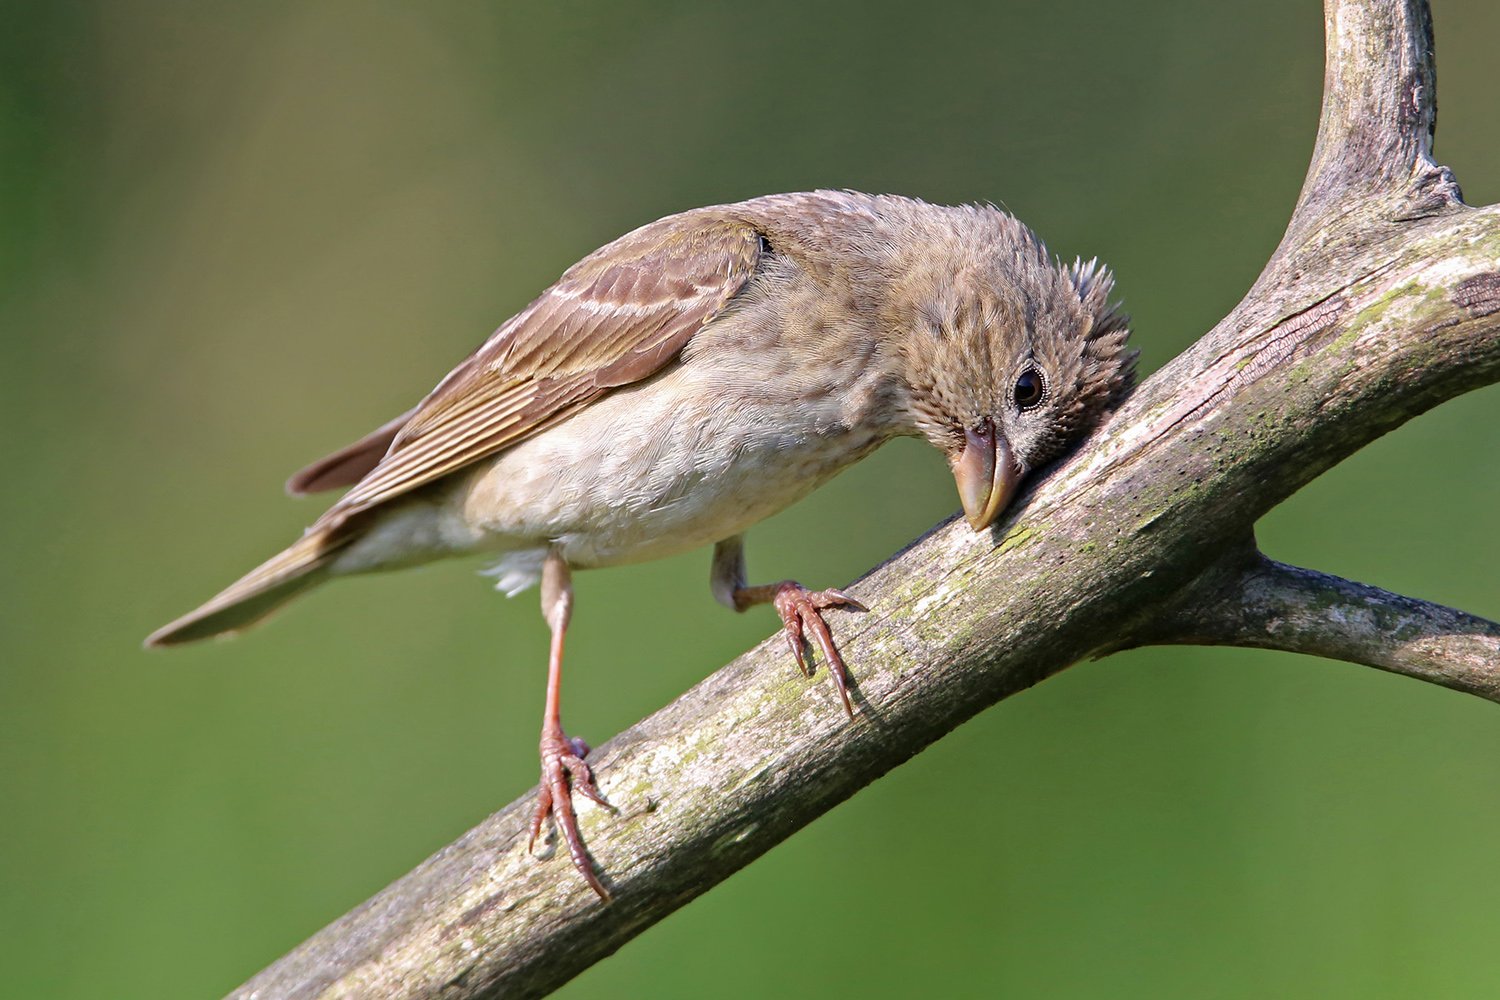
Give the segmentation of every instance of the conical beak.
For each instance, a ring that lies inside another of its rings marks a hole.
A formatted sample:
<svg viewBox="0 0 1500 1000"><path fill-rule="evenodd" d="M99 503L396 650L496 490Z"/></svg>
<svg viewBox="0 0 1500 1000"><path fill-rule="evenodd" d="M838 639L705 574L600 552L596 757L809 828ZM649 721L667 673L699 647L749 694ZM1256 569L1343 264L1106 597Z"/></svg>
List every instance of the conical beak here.
<svg viewBox="0 0 1500 1000"><path fill-rule="evenodd" d="M1020 473L1013 460L1008 444L996 432L991 421L985 421L976 429L967 429L965 446L951 463L960 497L967 520L976 532L985 530L1006 506L1019 485Z"/></svg>

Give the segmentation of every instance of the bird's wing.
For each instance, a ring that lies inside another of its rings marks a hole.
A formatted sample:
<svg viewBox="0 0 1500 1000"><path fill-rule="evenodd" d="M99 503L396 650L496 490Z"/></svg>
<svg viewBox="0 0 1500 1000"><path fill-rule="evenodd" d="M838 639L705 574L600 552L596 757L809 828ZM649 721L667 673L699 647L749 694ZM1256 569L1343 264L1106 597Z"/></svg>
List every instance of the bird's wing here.
<svg viewBox="0 0 1500 1000"><path fill-rule="evenodd" d="M401 429L417 412L413 409L395 418L351 444L300 470L287 480L285 489L290 495L301 496L352 485L372 470L380 461Z"/></svg>
<svg viewBox="0 0 1500 1000"><path fill-rule="evenodd" d="M692 336L722 311L753 275L763 242L753 226L721 214L691 213L658 221L625 236L579 262L528 307L499 328L484 345L445 378L400 427L383 458L324 516L334 523L408 492L541 432L611 389L646 379L674 360Z"/></svg>

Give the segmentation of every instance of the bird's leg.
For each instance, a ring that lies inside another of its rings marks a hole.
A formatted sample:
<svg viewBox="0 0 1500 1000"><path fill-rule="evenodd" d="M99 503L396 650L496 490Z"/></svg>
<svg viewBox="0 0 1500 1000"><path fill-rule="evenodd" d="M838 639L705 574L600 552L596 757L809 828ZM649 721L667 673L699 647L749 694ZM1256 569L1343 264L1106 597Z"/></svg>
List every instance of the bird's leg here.
<svg viewBox="0 0 1500 1000"><path fill-rule="evenodd" d="M847 714L853 718L853 708L848 691L846 667L822 616L822 610L834 607L845 607L860 611L868 610L862 604L844 592L834 589L811 591L796 581L784 580L770 585L746 586L742 536L735 536L718 543L714 551L711 586L717 600L739 612L757 604L772 603L782 620L787 643L804 674L811 676L811 669L806 656L806 632L810 631L825 659Z"/></svg>
<svg viewBox="0 0 1500 1000"><path fill-rule="evenodd" d="M611 895L597 877L582 844L571 794L578 791L600 805L610 808L595 785L590 767L584 760L590 749L582 739L567 737L562 728L560 713L561 664L565 632L571 616L572 598L570 570L559 552L553 548L544 561L541 590L543 613L551 630L551 641L546 702L540 740L541 780L528 849L532 848L544 822L550 814L554 818L574 866L600 898L608 901Z"/></svg>

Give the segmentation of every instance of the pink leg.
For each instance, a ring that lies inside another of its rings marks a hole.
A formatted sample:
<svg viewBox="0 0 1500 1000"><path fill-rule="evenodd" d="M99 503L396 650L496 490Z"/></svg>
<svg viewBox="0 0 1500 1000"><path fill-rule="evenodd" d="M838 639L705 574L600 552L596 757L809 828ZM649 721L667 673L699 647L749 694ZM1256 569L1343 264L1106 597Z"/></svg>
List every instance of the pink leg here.
<svg viewBox="0 0 1500 1000"><path fill-rule="evenodd" d="M551 552L544 565L542 592L543 610L552 632L546 702L540 740L541 780L528 850L532 848L543 824L550 815L554 818L575 867L592 889L606 902L612 897L598 878L582 843L571 796L577 791L602 806L609 807L594 783L591 769L584 760L590 749L583 740L566 736L561 725L560 710L561 667L565 632L571 616L572 593L569 569L557 552Z"/></svg>

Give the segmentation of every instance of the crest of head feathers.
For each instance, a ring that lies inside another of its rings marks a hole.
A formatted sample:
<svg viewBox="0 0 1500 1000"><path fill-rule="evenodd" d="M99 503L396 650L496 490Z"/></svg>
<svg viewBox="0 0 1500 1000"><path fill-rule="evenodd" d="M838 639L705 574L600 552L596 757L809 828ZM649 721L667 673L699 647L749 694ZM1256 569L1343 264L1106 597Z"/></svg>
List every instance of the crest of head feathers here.
<svg viewBox="0 0 1500 1000"><path fill-rule="evenodd" d="M1068 275L1077 292L1087 326L1083 333L1077 373L1078 403L1080 408L1097 416L1118 406L1134 387L1138 351L1127 348L1129 333L1129 316L1122 311L1120 303L1110 300L1114 282L1113 274L1095 258L1085 262L1077 258L1068 269Z"/></svg>

